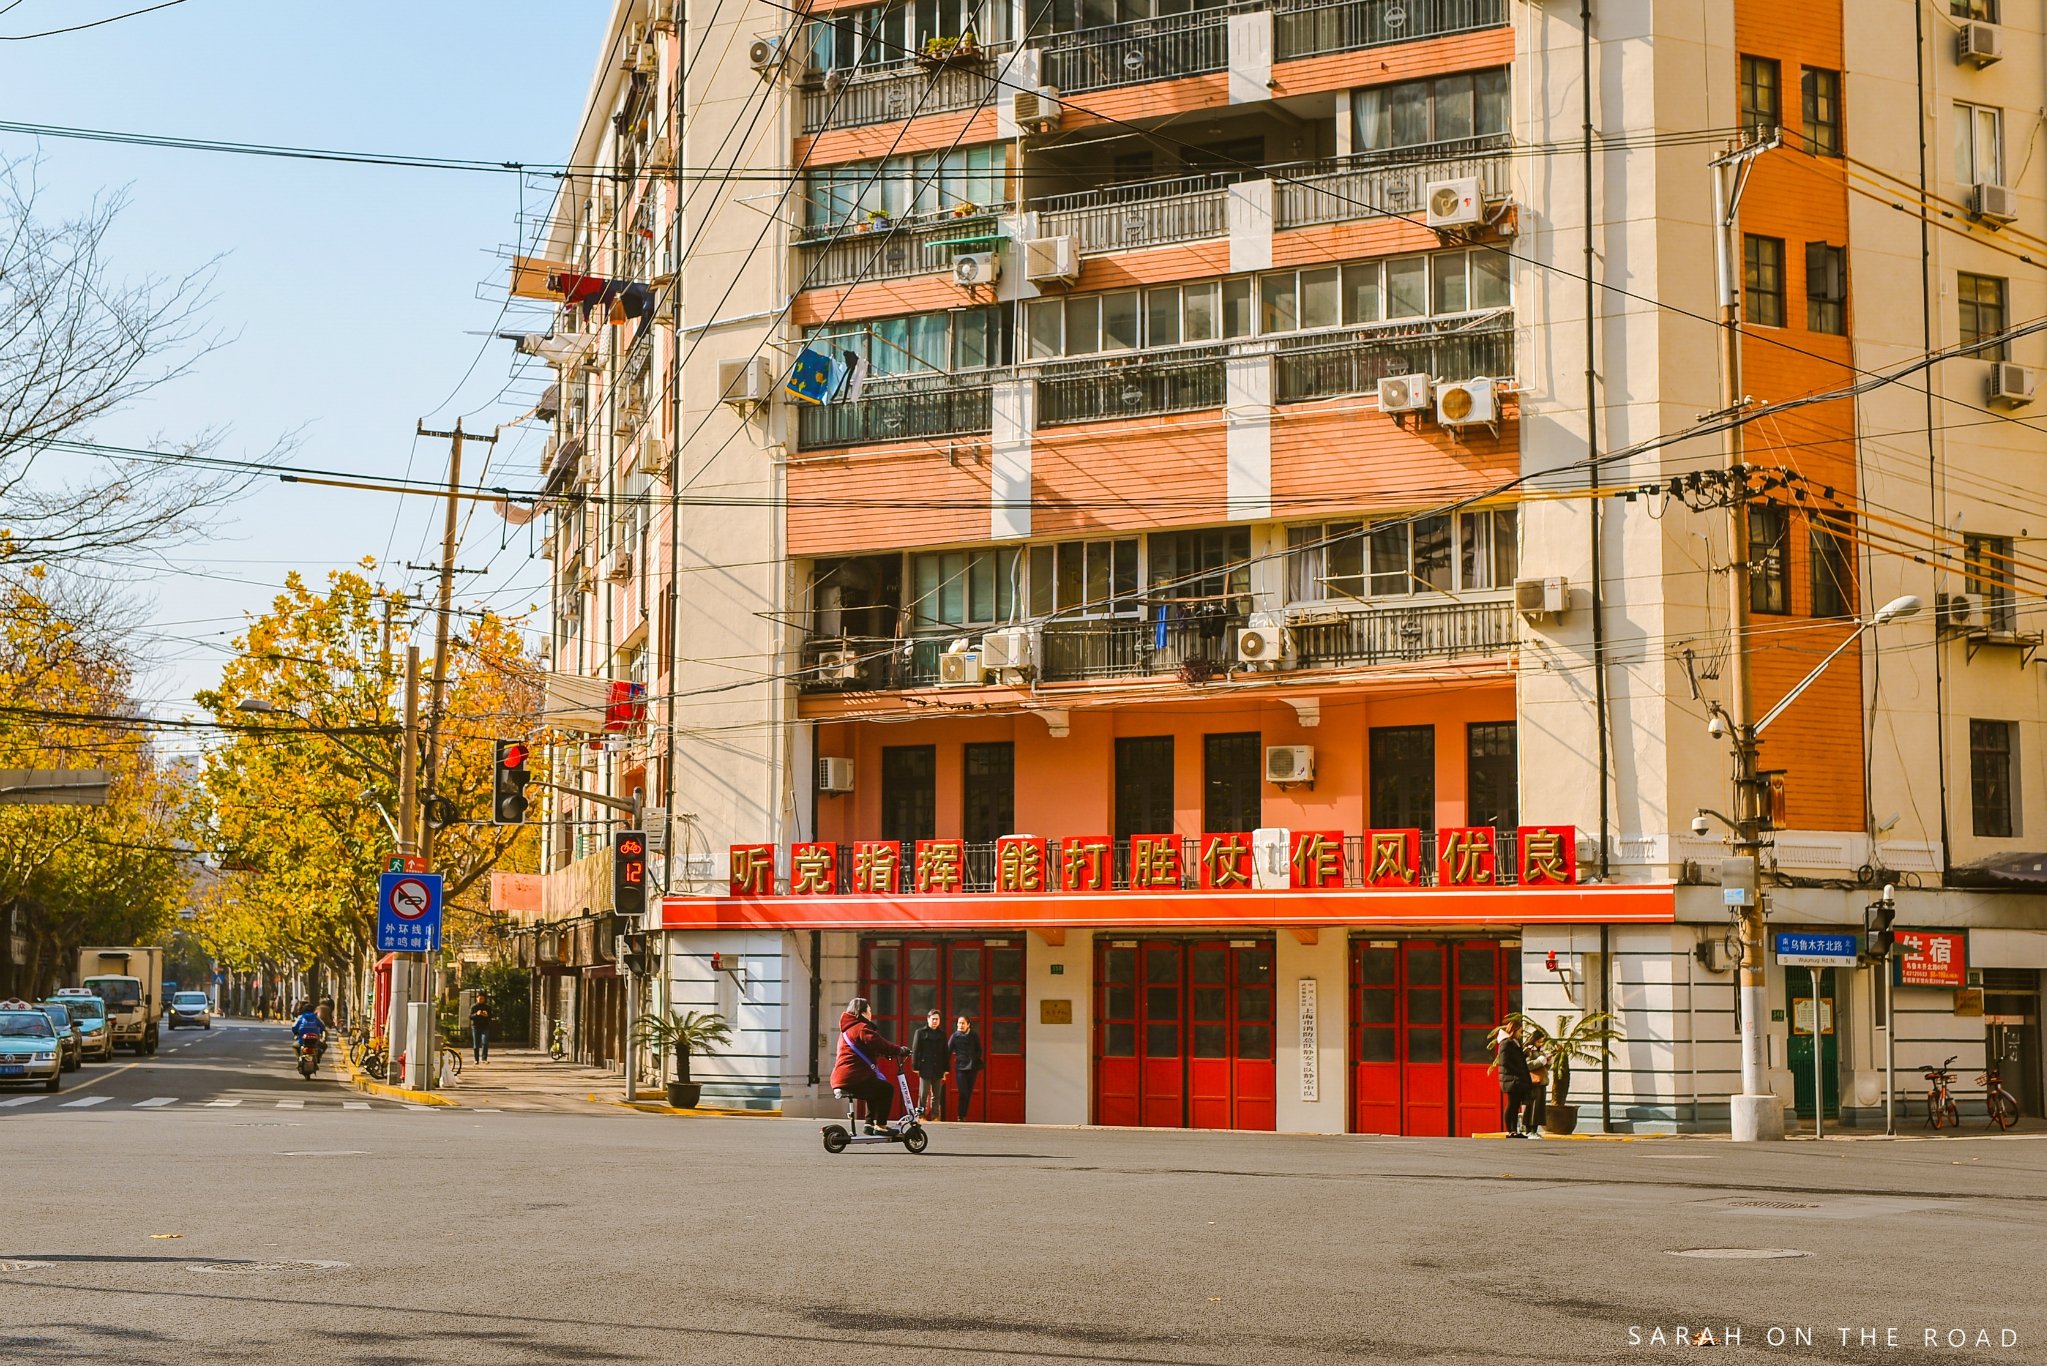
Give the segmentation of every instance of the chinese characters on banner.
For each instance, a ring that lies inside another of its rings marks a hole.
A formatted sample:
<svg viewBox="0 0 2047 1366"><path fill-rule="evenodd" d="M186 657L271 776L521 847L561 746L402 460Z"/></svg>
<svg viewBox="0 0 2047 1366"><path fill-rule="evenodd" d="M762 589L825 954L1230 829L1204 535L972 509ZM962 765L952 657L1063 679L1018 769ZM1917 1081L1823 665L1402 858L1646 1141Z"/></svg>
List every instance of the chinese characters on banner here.
<svg viewBox="0 0 2047 1366"><path fill-rule="evenodd" d="M1961 988L1967 986L1967 934L1966 930L1938 931L1899 928L1896 932L1896 980L1899 985Z"/></svg>
<svg viewBox="0 0 2047 1366"><path fill-rule="evenodd" d="M1499 837L1493 827L1447 827L1436 832L1433 879L1423 861L1423 832L1418 829L1369 830L1348 850L1342 830L1288 831L1287 888L1294 890L1461 888L1572 886L1577 880L1575 828L1569 825L1519 826L1511 862L1512 884L1501 884ZM905 843L893 841L811 842L791 845L787 875L787 895L958 895L969 891L967 842L946 837ZM1032 836L1004 836L994 844L992 867L978 863L974 889L1008 895L1118 891L1117 844L1105 834L1049 840ZM1252 891L1255 886L1251 833L1206 833L1194 845L1176 835L1131 836L1123 885L1133 892ZM1907 985L1961 985L1966 935L1900 930L1901 963ZM777 895L776 848L768 844L731 845L729 889L734 898ZM1925 939L1923 963L1906 951L1908 933Z"/></svg>

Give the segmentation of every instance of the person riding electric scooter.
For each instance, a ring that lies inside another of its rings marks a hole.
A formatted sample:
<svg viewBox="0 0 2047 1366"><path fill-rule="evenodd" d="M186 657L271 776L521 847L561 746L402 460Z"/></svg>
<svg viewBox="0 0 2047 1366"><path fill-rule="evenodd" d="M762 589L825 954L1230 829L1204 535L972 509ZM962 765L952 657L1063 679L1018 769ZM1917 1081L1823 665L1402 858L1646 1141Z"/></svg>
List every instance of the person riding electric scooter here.
<svg viewBox="0 0 2047 1366"><path fill-rule="evenodd" d="M866 1134L875 1134L886 1123L893 1096L891 1085L879 1065L881 1061L903 1058L908 1051L882 1035L872 1022L868 998L853 997L839 1021L840 1041L831 1081L834 1090L843 1093L846 1098L863 1102L866 1108Z"/></svg>
<svg viewBox="0 0 2047 1366"><path fill-rule="evenodd" d="M309 1003L304 1005L302 1011L292 1025L291 1032L298 1049L310 1052L311 1068L301 1065L301 1074L309 1078L317 1068L324 1050L324 1041L326 1026L314 1006Z"/></svg>

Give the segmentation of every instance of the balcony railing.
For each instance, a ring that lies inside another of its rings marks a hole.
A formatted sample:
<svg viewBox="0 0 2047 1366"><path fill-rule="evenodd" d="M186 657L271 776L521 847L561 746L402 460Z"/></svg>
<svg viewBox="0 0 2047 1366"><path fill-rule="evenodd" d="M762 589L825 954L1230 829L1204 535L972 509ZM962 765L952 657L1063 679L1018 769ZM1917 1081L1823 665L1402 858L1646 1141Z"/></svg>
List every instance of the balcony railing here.
<svg viewBox="0 0 2047 1366"><path fill-rule="evenodd" d="M1227 235L1227 184L1258 174L1248 169L1242 174L1201 175L1046 197L1036 202L1041 236L1078 235L1082 252L1093 253L1220 237Z"/></svg>
<svg viewBox="0 0 2047 1366"><path fill-rule="evenodd" d="M1048 682L1155 675L1174 672L1190 665L1222 672L1229 667L1232 632L1245 622L1244 616L1220 612L1212 615L1160 616L1152 620L1054 621L1043 627L1041 677Z"/></svg>
<svg viewBox="0 0 2047 1366"><path fill-rule="evenodd" d="M1275 184L1275 227L1281 230L1385 216L1418 217L1424 210L1426 185L1432 181L1476 177L1490 200L1504 199L1510 191L1510 168L1505 152L1509 141L1502 137L1464 140L1402 149L1397 153L1360 158L1334 168L1298 172Z"/></svg>
<svg viewBox="0 0 2047 1366"><path fill-rule="evenodd" d="M1036 44L1042 51L1042 80L1065 95L1224 71L1229 63L1226 12L1213 9L1052 34Z"/></svg>
<svg viewBox="0 0 2047 1366"><path fill-rule="evenodd" d="M1507 0L1275 0L1275 46L1277 59L1283 61L1394 44L1507 24Z"/></svg>
<svg viewBox="0 0 2047 1366"><path fill-rule="evenodd" d="M981 434L992 431L992 393L995 373L983 371L872 380L856 401L798 407L798 447L805 451L890 441Z"/></svg>
<svg viewBox="0 0 2047 1366"><path fill-rule="evenodd" d="M918 116L974 109L984 104L992 108L1001 96L1001 76L1009 49L1000 46L984 49L984 58L973 62L955 60L935 70L913 61L840 77L834 76L806 85L802 91L802 132L812 134L828 130L893 122Z"/></svg>
<svg viewBox="0 0 2047 1366"><path fill-rule="evenodd" d="M1435 322L1389 325L1347 333L1313 334L1283 339L1276 348L1275 397L1281 404L1375 391L1381 377L1417 373L1455 379L1511 377L1515 372L1514 337L1509 314L1478 315L1461 326Z"/></svg>
<svg viewBox="0 0 2047 1366"><path fill-rule="evenodd" d="M1046 364L1037 373L1039 426L1088 422L1218 407L1224 402L1226 346L1201 346L1162 353L1091 357L1087 360Z"/></svg>
<svg viewBox="0 0 2047 1366"><path fill-rule="evenodd" d="M1332 609L1327 619L1300 622L1288 628L1296 664L1305 668L1385 664L1475 656L1497 656L1508 652L1515 643L1512 604L1504 600L1414 604L1371 604L1362 608Z"/></svg>
<svg viewBox="0 0 2047 1366"><path fill-rule="evenodd" d="M885 228L821 230L821 239L799 243L801 270L799 289L858 284L870 280L905 278L945 270L950 258L936 244L983 235L992 235L997 231L993 213L1007 208L1002 206L987 213L964 218L945 216L936 221L896 222Z"/></svg>
<svg viewBox="0 0 2047 1366"><path fill-rule="evenodd" d="M814 638L804 644L797 681L800 693L884 691L934 686L939 676L938 658L948 642L942 638L842 636Z"/></svg>

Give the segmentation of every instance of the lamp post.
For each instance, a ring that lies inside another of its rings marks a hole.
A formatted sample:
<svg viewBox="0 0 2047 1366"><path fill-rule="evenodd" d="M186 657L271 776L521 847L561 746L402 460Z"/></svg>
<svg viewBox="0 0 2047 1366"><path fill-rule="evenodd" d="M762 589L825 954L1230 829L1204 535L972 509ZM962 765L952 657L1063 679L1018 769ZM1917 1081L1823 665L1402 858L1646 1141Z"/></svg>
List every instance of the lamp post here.
<svg viewBox="0 0 2047 1366"><path fill-rule="evenodd" d="M1733 828L1736 863L1745 863L1737 878L1742 894L1737 913L1741 951L1738 992L1743 1091L1731 1099L1731 1135L1735 1141L1765 1141L1783 1138L1782 1104L1768 1088L1765 1050L1768 1001L1764 946L1768 907L1760 889L1759 853L1763 843L1764 803L1758 760L1761 735L1844 653L1872 629L1919 612L1923 604L1917 596L1905 595L1892 600L1864 621L1762 717L1751 725L1729 717L1718 703L1710 703L1709 733L1716 737L1733 736L1733 819L1720 818ZM1699 818L1719 814L1702 808Z"/></svg>

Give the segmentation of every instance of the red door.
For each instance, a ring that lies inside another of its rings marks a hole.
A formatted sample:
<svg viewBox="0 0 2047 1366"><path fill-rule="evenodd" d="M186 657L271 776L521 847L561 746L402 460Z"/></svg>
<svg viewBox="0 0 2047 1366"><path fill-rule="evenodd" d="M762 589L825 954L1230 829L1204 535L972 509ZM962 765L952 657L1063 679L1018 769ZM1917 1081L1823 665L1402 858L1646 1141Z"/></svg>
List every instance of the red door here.
<svg viewBox="0 0 2047 1366"><path fill-rule="evenodd" d="M1276 1084L1273 1037L1273 947L1270 940L1192 941L1156 939L1139 941L1098 941L1096 1007L1096 1122L1103 1124L1272 1130L1276 1124Z"/></svg>
<svg viewBox="0 0 2047 1366"><path fill-rule="evenodd" d="M1495 941L1353 941L1351 960L1351 1038L1353 1131L1437 1137L1498 1130L1499 1092L1486 1035L1519 1003L1518 956Z"/></svg>
<svg viewBox="0 0 2047 1366"><path fill-rule="evenodd" d="M1095 1123L1111 1126L1134 1126L1142 1123L1139 1103L1138 990L1137 981L1138 947L1136 941L1110 942L1097 939L1095 1003Z"/></svg>
<svg viewBox="0 0 2047 1366"><path fill-rule="evenodd" d="M1020 941L971 939L865 939L862 944L861 992L870 999L875 1023L884 1035L904 1046L932 1009L938 1009L949 1035L964 1014L982 1039L983 1067L968 1116L971 1120L1019 1123L1024 1119L1023 952Z"/></svg>
<svg viewBox="0 0 2047 1366"><path fill-rule="evenodd" d="M1519 1009L1518 970L1500 944L1493 941L1463 941L1453 944L1455 1008L1455 1057L1453 1066L1456 1136L1500 1131L1502 1108L1497 1073L1491 1070L1493 1055L1489 1034L1512 1011Z"/></svg>
<svg viewBox="0 0 2047 1366"><path fill-rule="evenodd" d="M1152 940L1143 942L1139 954L1142 978L1139 1074L1140 1086L1139 1124L1151 1127L1179 1127L1185 1125L1186 1072L1183 1056L1183 1010L1184 946L1177 941Z"/></svg>

